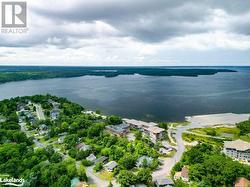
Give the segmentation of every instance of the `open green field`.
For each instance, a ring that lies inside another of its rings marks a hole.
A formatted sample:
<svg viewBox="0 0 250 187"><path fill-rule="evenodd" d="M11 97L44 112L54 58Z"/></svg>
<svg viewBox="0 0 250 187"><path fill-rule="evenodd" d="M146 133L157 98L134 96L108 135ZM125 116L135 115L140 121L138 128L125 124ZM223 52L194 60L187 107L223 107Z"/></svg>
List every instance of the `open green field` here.
<svg viewBox="0 0 250 187"><path fill-rule="evenodd" d="M183 140L187 142L191 142L195 141L202 142L218 146L222 146L223 144L223 140L216 139L211 137L206 137L198 136L193 134L183 133L182 136Z"/></svg>
<svg viewBox="0 0 250 187"><path fill-rule="evenodd" d="M189 131L196 133L198 133L204 135L216 136L220 137L224 137L232 140L241 139L245 141L250 142L250 134L247 134L243 136L240 135L240 129L236 127L209 127L205 128L198 128L192 129Z"/></svg>

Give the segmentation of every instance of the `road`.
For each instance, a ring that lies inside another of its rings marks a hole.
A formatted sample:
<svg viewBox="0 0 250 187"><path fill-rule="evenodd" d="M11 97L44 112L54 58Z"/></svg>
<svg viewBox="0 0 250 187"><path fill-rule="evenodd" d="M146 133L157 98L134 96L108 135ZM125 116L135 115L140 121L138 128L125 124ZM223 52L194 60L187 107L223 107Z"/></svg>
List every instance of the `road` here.
<svg viewBox="0 0 250 187"><path fill-rule="evenodd" d="M36 111L38 119L41 120L45 120L45 118L44 113L40 104L34 104L35 108L36 106Z"/></svg>
<svg viewBox="0 0 250 187"><path fill-rule="evenodd" d="M96 174L93 170L93 166L89 167L84 168L86 169L86 174L88 178L89 181L88 182L92 185L96 185L98 187L103 187L103 186L105 187L109 185L109 181L103 180L99 177ZM120 186L114 179L111 181L113 185L113 187L120 187ZM79 168L80 164L80 161L77 161L76 163L76 167Z"/></svg>
<svg viewBox="0 0 250 187"><path fill-rule="evenodd" d="M238 123L242 121L248 120L250 116L250 114L242 114L227 113L223 114L217 114L197 116L189 117L188 120L190 123L189 125L176 127L176 131L175 138L177 146L177 151L175 155L171 158L165 158L163 164L160 169L152 173L153 179L169 176L172 168L177 162L179 162L185 150L185 143L183 139L182 138L182 133L186 132L190 129L196 128L200 128L208 126L212 126L220 124L233 124Z"/></svg>

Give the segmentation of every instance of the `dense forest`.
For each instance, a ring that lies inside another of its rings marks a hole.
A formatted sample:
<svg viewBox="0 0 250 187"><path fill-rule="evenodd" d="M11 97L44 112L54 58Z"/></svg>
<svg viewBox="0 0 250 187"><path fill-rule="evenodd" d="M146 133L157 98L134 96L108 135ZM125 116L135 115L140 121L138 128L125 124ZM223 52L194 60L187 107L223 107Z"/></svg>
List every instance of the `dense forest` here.
<svg viewBox="0 0 250 187"><path fill-rule="evenodd" d="M215 74L219 72L234 72L236 71L227 69L197 68L175 68L153 67L46 67L22 66L24 67L6 66L0 66L0 83L15 81L27 80L31 79L34 80L38 79L55 78L59 78L75 77L89 75L110 77L114 77L120 75L130 75L137 74L149 76L192 76L207 75L211 75Z"/></svg>

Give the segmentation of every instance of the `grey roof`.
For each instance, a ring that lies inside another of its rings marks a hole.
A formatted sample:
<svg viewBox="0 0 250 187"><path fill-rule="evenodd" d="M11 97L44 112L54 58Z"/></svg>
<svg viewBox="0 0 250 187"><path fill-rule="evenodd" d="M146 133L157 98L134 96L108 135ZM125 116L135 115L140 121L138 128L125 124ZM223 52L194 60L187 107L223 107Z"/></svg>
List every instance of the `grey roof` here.
<svg viewBox="0 0 250 187"><path fill-rule="evenodd" d="M243 141L239 139L238 140L232 141L225 141L224 143L224 147L226 148L235 149L241 151L245 151L250 149L250 143Z"/></svg>
<svg viewBox="0 0 250 187"><path fill-rule="evenodd" d="M147 162L147 165L150 165L152 163L153 159L153 158L146 156L142 156L139 158L138 159L136 164L138 168L140 166L142 165L144 160L148 161Z"/></svg>
<svg viewBox="0 0 250 187"><path fill-rule="evenodd" d="M166 179L158 179L155 181L156 185L160 186L169 185L174 185L174 182L170 179L164 178Z"/></svg>
<svg viewBox="0 0 250 187"><path fill-rule="evenodd" d="M116 133L120 133L118 134L122 133L129 128L129 125L127 124L121 123L123 124L115 125L110 125L106 126L106 129L113 131Z"/></svg>
<svg viewBox="0 0 250 187"><path fill-rule="evenodd" d="M105 165L106 168L112 170L117 167L118 163L117 165L117 162L113 161L111 161L106 164Z"/></svg>
<svg viewBox="0 0 250 187"><path fill-rule="evenodd" d="M93 161L96 163L99 162L103 162L107 160L109 158L105 156L102 156Z"/></svg>
<svg viewBox="0 0 250 187"><path fill-rule="evenodd" d="M94 154L90 154L87 158L86 156L86 160L93 161L97 158L96 157Z"/></svg>

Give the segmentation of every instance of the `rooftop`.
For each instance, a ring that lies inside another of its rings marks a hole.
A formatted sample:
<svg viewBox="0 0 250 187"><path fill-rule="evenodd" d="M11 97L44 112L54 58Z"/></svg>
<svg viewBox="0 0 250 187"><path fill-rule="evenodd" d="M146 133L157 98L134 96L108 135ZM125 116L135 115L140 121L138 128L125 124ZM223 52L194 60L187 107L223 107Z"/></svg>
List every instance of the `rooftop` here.
<svg viewBox="0 0 250 187"><path fill-rule="evenodd" d="M174 182L170 179L164 178L166 179L157 179L155 182L157 185L158 186L173 185L174 185Z"/></svg>
<svg viewBox="0 0 250 187"><path fill-rule="evenodd" d="M116 167L117 167L118 163L117 165L117 162L113 161L111 161L106 164L105 165L106 168L112 170Z"/></svg>
<svg viewBox="0 0 250 187"><path fill-rule="evenodd" d="M115 125L110 125L106 126L106 128L113 131L117 133L122 133L129 128L129 125L127 124L121 123L123 124Z"/></svg>
<svg viewBox="0 0 250 187"><path fill-rule="evenodd" d="M123 121L129 124L131 124L137 126L143 126L148 127L157 126L157 124L152 122L146 122L138 120L132 119L130 119L124 118Z"/></svg>
<svg viewBox="0 0 250 187"><path fill-rule="evenodd" d="M250 181L247 179L243 177L241 177L237 179L235 183L235 187L247 187L250 183Z"/></svg>
<svg viewBox="0 0 250 187"><path fill-rule="evenodd" d="M189 170L186 166L184 166L181 171L181 176L185 178L188 178Z"/></svg>
<svg viewBox="0 0 250 187"><path fill-rule="evenodd" d="M103 156L100 157L93 161L96 163L99 162L103 162L109 159L107 158L109 157Z"/></svg>
<svg viewBox="0 0 250 187"><path fill-rule="evenodd" d="M152 126L148 128L148 132L149 131L156 134L160 133L164 131L164 129L156 126Z"/></svg>
<svg viewBox="0 0 250 187"><path fill-rule="evenodd" d="M235 149L241 151L245 151L249 149L250 149L250 143L243 141L239 139L238 140L232 141L225 141L224 143L224 147L226 148Z"/></svg>

